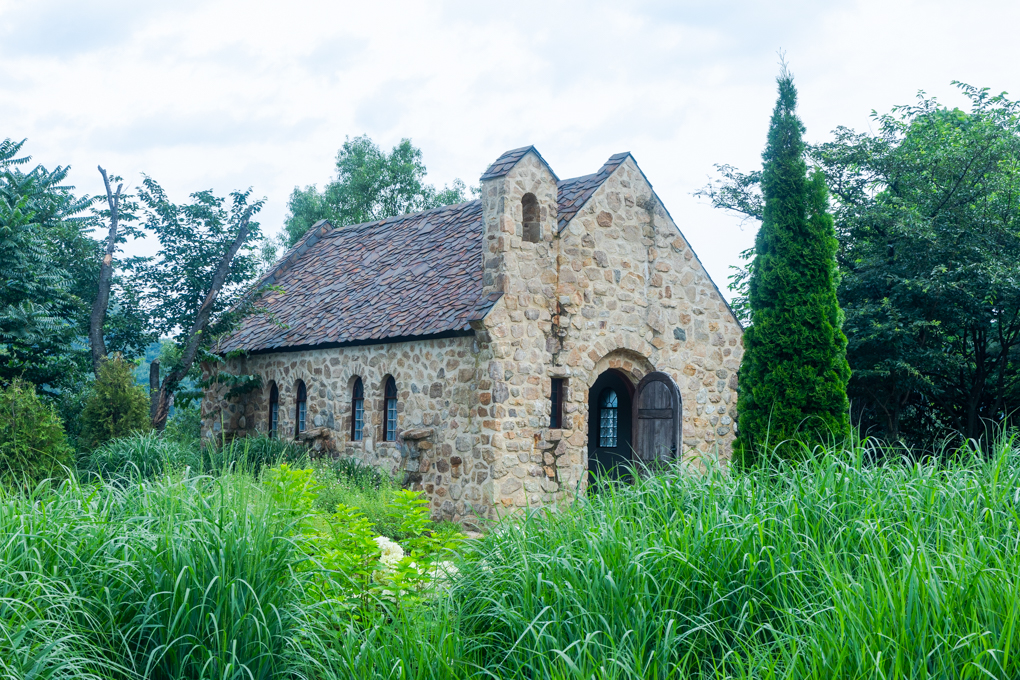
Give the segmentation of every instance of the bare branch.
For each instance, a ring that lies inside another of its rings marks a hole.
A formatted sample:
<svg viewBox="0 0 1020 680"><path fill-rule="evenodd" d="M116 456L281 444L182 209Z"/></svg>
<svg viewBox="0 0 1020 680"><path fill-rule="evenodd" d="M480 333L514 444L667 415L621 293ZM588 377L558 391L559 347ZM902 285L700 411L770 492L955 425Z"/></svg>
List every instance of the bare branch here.
<svg viewBox="0 0 1020 680"><path fill-rule="evenodd" d="M102 260L97 293L90 316L89 336L93 369L98 378L99 365L106 355L103 327L108 306L113 273L113 260L119 223L120 202L123 184L118 184L116 192L113 191L106 171L101 166L97 168L103 177L110 213L109 228L105 252Z"/></svg>

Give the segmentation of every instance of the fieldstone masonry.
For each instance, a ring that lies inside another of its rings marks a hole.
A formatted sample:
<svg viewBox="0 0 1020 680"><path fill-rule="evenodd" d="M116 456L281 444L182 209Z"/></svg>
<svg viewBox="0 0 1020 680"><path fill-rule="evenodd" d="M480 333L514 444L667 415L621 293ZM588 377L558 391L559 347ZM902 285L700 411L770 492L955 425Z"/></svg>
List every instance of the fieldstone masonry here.
<svg viewBox="0 0 1020 680"><path fill-rule="evenodd" d="M588 389L605 370L617 370L636 384L647 373L660 370L674 378L681 391L683 459L693 462L706 455L729 459L734 433L737 373L742 353L741 327L634 160L627 154L568 221L562 222L558 199L574 180L559 182L542 158L532 148L500 176L482 178L481 294L500 298L462 337L430 338L367 345L255 354L228 362L228 370L262 375L264 390L231 401L223 399L226 388L211 388L203 402L204 435L233 436L267 429L269 387L275 382L280 392L281 436L294 436L294 392L299 378L308 386L308 430L301 434L317 451L354 458L381 469L427 494L435 517L468 523L516 508L556 505L586 491L588 466L587 445ZM386 376L393 376L398 389L398 441L382 442L383 392ZM351 387L359 375L365 388L365 432L361 442L351 440ZM549 429L551 378L566 378L563 428ZM539 204L540 237L536 243L525 239L522 200L530 192Z"/></svg>

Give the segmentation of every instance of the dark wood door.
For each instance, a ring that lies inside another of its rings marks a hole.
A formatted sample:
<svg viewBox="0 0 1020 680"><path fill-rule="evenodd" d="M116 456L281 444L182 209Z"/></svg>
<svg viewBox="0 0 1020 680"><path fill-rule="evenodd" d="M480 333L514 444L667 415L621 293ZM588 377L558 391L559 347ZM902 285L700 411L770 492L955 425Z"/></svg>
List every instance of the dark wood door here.
<svg viewBox="0 0 1020 680"><path fill-rule="evenodd" d="M633 444L637 461L647 464L675 459L679 456L681 444L681 403L679 389L675 382L669 375L659 372L654 372L642 378L635 392L632 409Z"/></svg>

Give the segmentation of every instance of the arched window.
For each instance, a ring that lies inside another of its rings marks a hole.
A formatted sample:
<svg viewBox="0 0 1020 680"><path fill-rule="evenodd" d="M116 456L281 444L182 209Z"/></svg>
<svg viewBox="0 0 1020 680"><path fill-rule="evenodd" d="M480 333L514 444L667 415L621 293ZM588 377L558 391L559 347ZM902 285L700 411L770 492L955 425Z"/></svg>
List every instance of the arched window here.
<svg viewBox="0 0 1020 680"><path fill-rule="evenodd" d="M364 395L363 384L361 378L356 377L352 390L352 426L351 437L352 441L361 441L363 438L364 422Z"/></svg>
<svg viewBox="0 0 1020 680"><path fill-rule="evenodd" d="M297 389L296 408L296 416L295 437L306 430L307 402L307 395L305 383L302 381L298 381Z"/></svg>
<svg viewBox="0 0 1020 680"><path fill-rule="evenodd" d="M616 448L618 439L619 411L618 396L612 388L607 388L601 393L600 400L599 446L605 448Z"/></svg>
<svg viewBox="0 0 1020 680"><path fill-rule="evenodd" d="M531 193L527 193L522 197L523 225L523 232L522 236L523 240L536 243L541 241L541 227L539 213L539 205L536 196Z"/></svg>
<svg viewBox="0 0 1020 680"><path fill-rule="evenodd" d="M383 440L387 441L396 441L397 419L397 392L394 379L391 376L387 378L385 385L385 403Z"/></svg>
<svg viewBox="0 0 1020 680"><path fill-rule="evenodd" d="M271 386L269 400L269 425L268 429L270 437L276 437L278 433L279 421L279 389L274 381Z"/></svg>

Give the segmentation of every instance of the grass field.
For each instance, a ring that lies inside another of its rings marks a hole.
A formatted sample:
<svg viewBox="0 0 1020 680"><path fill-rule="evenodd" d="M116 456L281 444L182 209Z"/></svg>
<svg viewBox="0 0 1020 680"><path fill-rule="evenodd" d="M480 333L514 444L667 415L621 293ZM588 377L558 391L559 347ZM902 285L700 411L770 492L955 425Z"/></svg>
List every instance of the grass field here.
<svg viewBox="0 0 1020 680"><path fill-rule="evenodd" d="M457 575L442 595L412 602L379 601L380 616L360 618L320 595L323 572L293 538L298 518L278 507L253 474L226 466L209 475L152 464L152 474L97 482L70 481L29 495L8 493L0 499L0 676L14 678L594 678L1020 678L1018 615L1020 611L1020 458L1012 440L1003 438L989 455L960 452L939 462L906 462L863 444L824 452L797 466L744 473L692 475L676 470L629 486L612 487L558 512L507 520L461 550ZM323 485L342 502L376 503L380 492L368 475L360 481Z"/></svg>

